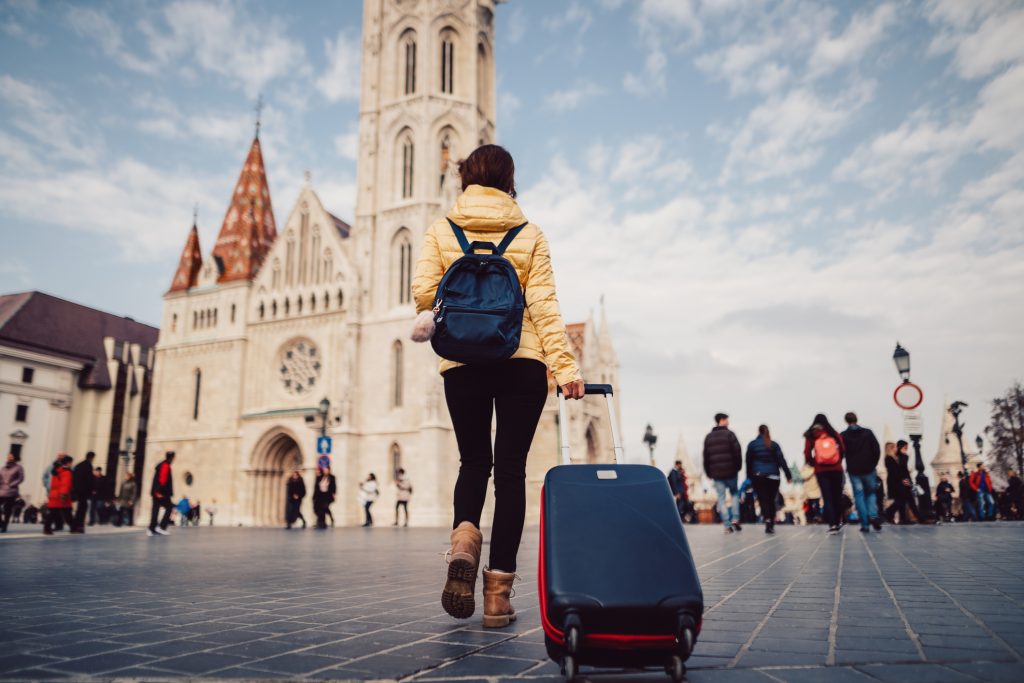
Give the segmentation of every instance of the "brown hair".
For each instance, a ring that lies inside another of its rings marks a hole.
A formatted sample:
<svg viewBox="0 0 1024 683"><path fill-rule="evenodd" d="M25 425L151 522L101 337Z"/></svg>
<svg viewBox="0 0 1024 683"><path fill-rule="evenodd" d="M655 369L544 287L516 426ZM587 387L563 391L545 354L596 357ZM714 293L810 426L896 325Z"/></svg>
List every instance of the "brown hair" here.
<svg viewBox="0 0 1024 683"><path fill-rule="evenodd" d="M770 434L769 428L765 425L760 425L758 429L758 434L762 437L767 448L772 449L772 440Z"/></svg>
<svg viewBox="0 0 1024 683"><path fill-rule="evenodd" d="M885 442L885 455L896 455L896 444L893 442Z"/></svg>
<svg viewBox="0 0 1024 683"><path fill-rule="evenodd" d="M491 144L479 146L466 158L459 162L458 166L463 192L470 185L474 184L493 188L507 193L513 198L517 197L514 178L514 163L512 157L507 150L500 146Z"/></svg>

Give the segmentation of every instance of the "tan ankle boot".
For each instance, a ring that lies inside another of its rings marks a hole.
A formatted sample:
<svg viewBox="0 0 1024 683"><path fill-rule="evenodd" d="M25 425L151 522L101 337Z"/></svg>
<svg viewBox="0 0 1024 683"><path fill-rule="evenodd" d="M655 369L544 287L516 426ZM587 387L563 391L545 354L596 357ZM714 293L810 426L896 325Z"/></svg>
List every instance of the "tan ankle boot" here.
<svg viewBox="0 0 1024 683"><path fill-rule="evenodd" d="M447 575L447 580L442 593L442 606L447 613L456 618L465 619L471 617L475 610L475 589L482 544L482 534L471 522L462 522L451 534L451 545Z"/></svg>
<svg viewBox="0 0 1024 683"><path fill-rule="evenodd" d="M493 571L485 568L483 572L484 582L484 606L483 627L498 628L507 626L510 622L515 620L516 616L510 602L516 574L498 571Z"/></svg>

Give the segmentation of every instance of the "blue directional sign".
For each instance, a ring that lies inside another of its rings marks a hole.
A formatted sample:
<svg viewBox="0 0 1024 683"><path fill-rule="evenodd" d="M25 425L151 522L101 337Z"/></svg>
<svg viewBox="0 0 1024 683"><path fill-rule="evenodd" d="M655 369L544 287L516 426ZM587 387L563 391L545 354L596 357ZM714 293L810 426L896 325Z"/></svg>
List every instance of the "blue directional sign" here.
<svg viewBox="0 0 1024 683"><path fill-rule="evenodd" d="M328 436L320 436L317 440L317 453L321 455L327 455L331 453L332 449L332 439Z"/></svg>

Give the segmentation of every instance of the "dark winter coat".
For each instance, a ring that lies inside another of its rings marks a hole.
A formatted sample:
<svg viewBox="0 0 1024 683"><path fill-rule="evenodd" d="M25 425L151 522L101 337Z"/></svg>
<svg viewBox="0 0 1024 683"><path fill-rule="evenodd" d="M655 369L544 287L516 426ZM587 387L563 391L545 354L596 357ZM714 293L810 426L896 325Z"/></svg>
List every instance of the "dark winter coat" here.
<svg viewBox="0 0 1024 683"><path fill-rule="evenodd" d="M328 475L328 486L326 492L321 491L320 484L322 477L317 479L314 488L312 498L314 504L321 505L331 504L335 500L336 490L336 480L334 474Z"/></svg>
<svg viewBox="0 0 1024 683"><path fill-rule="evenodd" d="M764 438L759 436L748 444L746 454L746 465L747 477L751 479L756 476L780 477L780 470L784 473L787 480L792 480L792 476L778 442L772 441L770 449L766 444Z"/></svg>
<svg viewBox="0 0 1024 683"><path fill-rule="evenodd" d="M952 484L948 482L940 482L936 489L936 495L941 499L951 499L954 491Z"/></svg>
<svg viewBox="0 0 1024 683"><path fill-rule="evenodd" d="M300 501L304 499L307 493L306 487L304 482L301 478L295 479L289 478L287 482L287 497L289 501L294 500Z"/></svg>
<svg viewBox="0 0 1024 683"><path fill-rule="evenodd" d="M685 477L685 474L674 468L669 471L668 478L668 482L673 495L680 495L682 499L686 500L687 496Z"/></svg>
<svg viewBox="0 0 1024 683"><path fill-rule="evenodd" d="M83 460L74 467L72 473L72 486L73 492L77 500L86 500L92 497L93 492L95 485L95 477L92 464L87 460Z"/></svg>
<svg viewBox="0 0 1024 683"><path fill-rule="evenodd" d="M846 448L846 465L848 473L852 475L864 475L869 474L875 470L879 461L881 454L880 446L872 430L856 425L852 425L841 434Z"/></svg>
<svg viewBox="0 0 1024 683"><path fill-rule="evenodd" d="M960 499L973 501L976 497L976 492L972 490L968 477L964 477L959 480L959 484L958 486Z"/></svg>
<svg viewBox="0 0 1024 683"><path fill-rule="evenodd" d="M173 498L173 479L171 465L170 461L164 460L155 467L151 488L151 496L156 497L169 499Z"/></svg>
<svg viewBox="0 0 1024 683"><path fill-rule="evenodd" d="M886 456L885 463L887 474L886 485L889 497L895 499L898 492L905 488L904 480L909 479L909 473L904 465L897 457L891 456Z"/></svg>
<svg viewBox="0 0 1024 683"><path fill-rule="evenodd" d="M742 448L735 434L725 426L717 426L706 436L703 451L703 463L705 472L711 479L731 479L736 477L742 466Z"/></svg>
<svg viewBox="0 0 1024 683"><path fill-rule="evenodd" d="M816 474L822 472L843 472L843 461L846 456L846 447L842 435L837 433L833 435L836 441L839 453L839 461L834 464L826 464L817 462L814 453L814 449L817 436L809 437L805 437L805 446L804 450L805 462L813 465Z"/></svg>

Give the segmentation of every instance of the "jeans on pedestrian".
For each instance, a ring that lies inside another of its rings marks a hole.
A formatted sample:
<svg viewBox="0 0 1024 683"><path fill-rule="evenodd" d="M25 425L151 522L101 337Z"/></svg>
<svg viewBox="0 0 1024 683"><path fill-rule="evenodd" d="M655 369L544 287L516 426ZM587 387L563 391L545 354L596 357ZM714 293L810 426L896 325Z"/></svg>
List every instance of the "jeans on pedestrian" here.
<svg viewBox="0 0 1024 683"><path fill-rule="evenodd" d="M849 476L854 495L855 504L859 519L861 528L868 529L870 524L870 520L875 517L877 506L875 490L877 476L874 472L862 475L849 474Z"/></svg>
<svg viewBox="0 0 1024 683"><path fill-rule="evenodd" d="M982 521L995 519L995 503L991 492L985 491L979 491L977 506L978 513Z"/></svg>
<svg viewBox="0 0 1024 683"><path fill-rule="evenodd" d="M740 504L738 490L737 477L729 479L714 479L714 485L717 495L719 514L724 526L728 527L734 522L739 522L740 516ZM727 490L731 496L731 504L727 509L726 498L726 494Z"/></svg>
<svg viewBox="0 0 1024 683"><path fill-rule="evenodd" d="M157 525L160 510L163 509L163 515L159 522L160 528L166 530L169 525L173 507L170 501L167 497L160 497L152 496L151 516L149 530L155 532Z"/></svg>
<svg viewBox="0 0 1024 683"><path fill-rule="evenodd" d="M373 526L373 520L371 512L371 508L373 504L373 501L366 501L364 504L364 511L365 517L364 526Z"/></svg>
<svg viewBox="0 0 1024 683"><path fill-rule="evenodd" d="M976 520L978 519L978 512L973 499L969 496L961 496L960 498L962 513L962 518L964 522Z"/></svg>
<svg viewBox="0 0 1024 683"><path fill-rule="evenodd" d="M831 527L839 525L842 512L841 508L843 481L844 475L842 471L822 471L815 474L822 492L824 503L824 514L827 524Z"/></svg>
<svg viewBox="0 0 1024 683"><path fill-rule="evenodd" d="M6 531L12 514L14 503L17 497L13 496L8 496L0 498L0 531Z"/></svg>
<svg viewBox="0 0 1024 683"><path fill-rule="evenodd" d="M301 500L289 499L286 504L286 524L289 529L296 522L300 515L300 510Z"/></svg>

